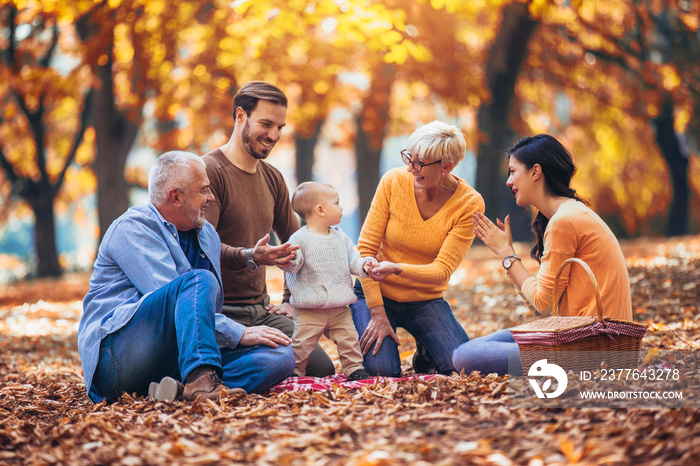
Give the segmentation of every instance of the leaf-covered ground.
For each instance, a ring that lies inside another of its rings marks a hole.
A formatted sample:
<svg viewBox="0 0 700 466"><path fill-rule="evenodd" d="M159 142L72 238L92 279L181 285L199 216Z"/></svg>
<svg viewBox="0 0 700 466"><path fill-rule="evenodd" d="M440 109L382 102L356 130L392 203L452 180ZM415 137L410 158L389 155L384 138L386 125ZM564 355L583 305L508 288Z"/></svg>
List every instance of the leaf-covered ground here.
<svg viewBox="0 0 700 466"><path fill-rule="evenodd" d="M700 464L700 412L697 407L645 409L643 402L635 409L513 409L508 407L505 377L475 374L430 380L386 381L362 389L319 392L290 392L268 396L252 395L190 404L157 402L126 396L114 405L92 404L85 395L75 335L89 276L81 274L54 281L24 282L0 291L0 464L290 464L325 464L378 465L409 464L632 464ZM653 348L700 351L700 237L675 240L626 242L623 246L630 271L635 318L652 328L643 341L643 353ZM499 263L490 252L475 246L455 276L447 298L471 338L533 319L504 279ZM414 346L408 334L400 332L405 373L410 374L410 360ZM270 274L271 290L279 285L279 275ZM332 344L323 343L332 355Z"/></svg>

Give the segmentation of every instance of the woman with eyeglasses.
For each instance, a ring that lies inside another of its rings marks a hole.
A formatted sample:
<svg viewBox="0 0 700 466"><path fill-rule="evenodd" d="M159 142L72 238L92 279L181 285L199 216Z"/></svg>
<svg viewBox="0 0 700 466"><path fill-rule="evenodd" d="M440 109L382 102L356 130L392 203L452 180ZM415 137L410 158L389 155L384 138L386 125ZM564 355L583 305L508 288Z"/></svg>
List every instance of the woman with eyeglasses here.
<svg viewBox="0 0 700 466"><path fill-rule="evenodd" d="M381 180L360 234L358 249L362 256L372 256L383 263L372 268L369 278L356 281L355 290L358 300L351 307L354 322L358 332L366 370L371 374L396 377L402 375L396 328L402 327L415 337L417 349L412 362L416 373L435 372L446 374L453 372L452 353L454 348L470 340L443 297L450 278L468 251L474 239L473 213L484 213L484 203L480 194L465 182L451 173L466 154L466 142L459 128L435 121L417 129L408 139L406 150L401 151L401 158L408 167L389 170Z"/></svg>

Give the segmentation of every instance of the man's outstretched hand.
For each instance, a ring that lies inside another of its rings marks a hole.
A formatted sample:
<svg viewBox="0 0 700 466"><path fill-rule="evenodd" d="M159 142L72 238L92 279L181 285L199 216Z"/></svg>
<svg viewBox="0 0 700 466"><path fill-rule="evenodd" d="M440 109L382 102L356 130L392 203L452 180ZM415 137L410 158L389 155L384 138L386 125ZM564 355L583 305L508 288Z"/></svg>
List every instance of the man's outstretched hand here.
<svg viewBox="0 0 700 466"><path fill-rule="evenodd" d="M259 265L270 265L277 266L281 269L285 269L291 265L296 253L300 246L294 246L288 243L276 246L269 245L270 236L268 233L258 241L253 249L252 256L253 260Z"/></svg>

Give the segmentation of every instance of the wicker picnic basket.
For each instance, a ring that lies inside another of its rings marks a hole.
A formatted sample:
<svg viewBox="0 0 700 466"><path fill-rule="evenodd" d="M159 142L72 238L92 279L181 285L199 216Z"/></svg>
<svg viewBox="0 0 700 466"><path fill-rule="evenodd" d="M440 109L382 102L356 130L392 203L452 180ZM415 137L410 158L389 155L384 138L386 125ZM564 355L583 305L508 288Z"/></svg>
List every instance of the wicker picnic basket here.
<svg viewBox="0 0 700 466"><path fill-rule="evenodd" d="M598 284L587 263L577 258L569 258L559 267L554 281L553 300L553 316L531 322L511 329L513 337L518 344L523 374L527 374L530 366L539 360L545 359L560 366L567 371L595 370L601 368L625 369L638 367L641 341L647 330L646 325L604 317ZM571 263L581 265L587 273L594 288L597 311L597 316L559 316L559 301L557 294L559 279L566 266Z"/></svg>

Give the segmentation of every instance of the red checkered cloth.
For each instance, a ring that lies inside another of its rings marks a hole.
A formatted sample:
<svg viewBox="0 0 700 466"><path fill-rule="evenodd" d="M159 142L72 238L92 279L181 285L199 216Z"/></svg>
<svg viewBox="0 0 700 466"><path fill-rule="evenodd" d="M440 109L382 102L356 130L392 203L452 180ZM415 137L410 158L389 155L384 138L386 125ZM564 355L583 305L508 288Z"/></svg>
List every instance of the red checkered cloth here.
<svg viewBox="0 0 700 466"><path fill-rule="evenodd" d="M290 377L270 389L267 393L281 393L287 391L305 391L309 390L318 391L324 391L328 389L333 389L334 384L345 389L352 389L364 386L371 386L378 380L380 382L385 380L398 381L408 380L414 378L419 378L423 380L431 380L436 377L436 374L426 374L400 378L382 377L349 382L343 374L336 374L334 375L321 378L311 377Z"/></svg>
<svg viewBox="0 0 700 466"><path fill-rule="evenodd" d="M642 338L646 332L646 328L644 327L615 322L607 322L605 327L598 321L593 324L569 330L554 332L512 332L513 338L518 344L531 345L542 345L553 346L571 342L588 337L603 334L615 342L615 336L624 335L633 337Z"/></svg>

